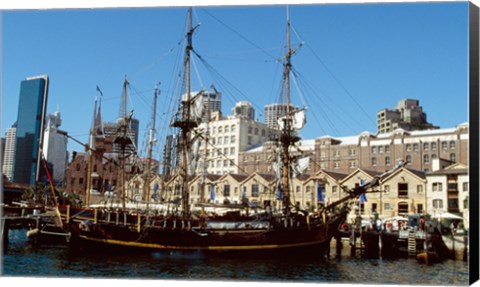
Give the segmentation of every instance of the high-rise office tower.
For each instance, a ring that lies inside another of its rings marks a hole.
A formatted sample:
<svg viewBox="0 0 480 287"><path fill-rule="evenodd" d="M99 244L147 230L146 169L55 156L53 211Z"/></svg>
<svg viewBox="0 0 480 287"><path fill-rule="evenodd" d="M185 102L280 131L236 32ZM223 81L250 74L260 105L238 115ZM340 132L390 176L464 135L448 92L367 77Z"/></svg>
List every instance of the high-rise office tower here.
<svg viewBox="0 0 480 287"><path fill-rule="evenodd" d="M65 179L65 175L66 171L68 158L67 147L67 139L66 132L59 129L61 123L61 119L60 112L56 111L53 115L48 113L46 120L46 126L45 131L44 138L43 150L46 161L52 165L53 169L51 172L53 179L56 183L63 183Z"/></svg>
<svg viewBox="0 0 480 287"><path fill-rule="evenodd" d="M15 149L16 131L16 123L14 123L10 129L9 127L6 131L5 144L4 148L3 161L3 173L11 182L13 179L13 165Z"/></svg>
<svg viewBox="0 0 480 287"><path fill-rule="evenodd" d="M16 142L13 170L13 182L22 183L34 185L38 179L40 171L41 158L40 153L40 149L43 145L44 129L48 93L49 81L48 75L43 75L28 78L21 82L17 119Z"/></svg>
<svg viewBox="0 0 480 287"><path fill-rule="evenodd" d="M244 102L246 101L242 102L237 102L233 108L232 109L232 115L235 117L241 117L252 120L255 120L255 110L251 104L250 102Z"/></svg>
<svg viewBox="0 0 480 287"><path fill-rule="evenodd" d="M279 118L286 115L287 111L287 105L285 104L281 104L277 103L275 104L270 104L265 106L265 116L264 121L266 125L270 128L278 129L279 127L278 122L277 122ZM296 107L290 106L291 113L292 112L298 110L298 108Z"/></svg>

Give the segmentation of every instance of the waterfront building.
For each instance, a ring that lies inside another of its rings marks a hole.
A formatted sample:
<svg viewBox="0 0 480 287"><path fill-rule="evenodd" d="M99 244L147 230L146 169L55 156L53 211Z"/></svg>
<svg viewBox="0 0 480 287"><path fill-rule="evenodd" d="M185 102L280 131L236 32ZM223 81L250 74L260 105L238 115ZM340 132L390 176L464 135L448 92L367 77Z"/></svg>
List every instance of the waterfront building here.
<svg viewBox="0 0 480 287"><path fill-rule="evenodd" d="M46 121L43 148L43 152L46 160L52 167L51 173L55 184L63 185L64 184L68 160L67 142L68 140L66 132L59 129L62 122L60 112L57 111L53 114L47 114Z"/></svg>
<svg viewBox="0 0 480 287"><path fill-rule="evenodd" d="M452 163L461 163L468 164L468 153L469 127L468 123L463 123L454 128L449 128L408 132L402 129L398 129L390 133L375 135L365 132L355 136L339 137L324 136L311 140L300 140L300 148L308 154L310 152L311 163L306 172L312 174L322 169L349 174L358 168L383 172L390 169L400 160L406 161L409 169L427 172L432 171L432 161L436 159L446 160ZM260 147L256 147L240 152L239 168L247 173L255 171L266 173L273 173L270 160L274 155L274 145L270 142L266 142Z"/></svg>
<svg viewBox="0 0 480 287"><path fill-rule="evenodd" d="M49 79L47 75L30 77L21 82L17 119L17 123L15 149L13 168L13 181L19 183L24 183L34 185L39 179L41 162L40 149L43 145L44 136L46 108L48 95Z"/></svg>
<svg viewBox="0 0 480 287"><path fill-rule="evenodd" d="M426 188L428 201L427 210L429 213L435 216L446 212L456 214L460 214L463 218L464 227L468 229L469 225L469 195L470 191L469 184L469 173L468 166L462 163L457 163L449 165L441 162L437 160L434 165L436 170L426 175Z"/></svg>
<svg viewBox="0 0 480 287"><path fill-rule="evenodd" d="M206 171L207 174L217 174L221 175L227 173L238 173L245 172L239 166L239 153L255 146L260 145L268 140L271 130L265 124L243 117L227 116L229 117L221 117L218 113L207 123L203 123L199 125L198 129L203 132L208 131L208 144L203 140L199 142L197 153L199 162L196 172L201 173Z"/></svg>
<svg viewBox="0 0 480 287"><path fill-rule="evenodd" d="M13 179L13 167L15 150L16 132L16 122L12 127L7 129L6 132L5 139L5 143L3 157L3 173L7 178L10 181L14 180Z"/></svg>
<svg viewBox="0 0 480 287"><path fill-rule="evenodd" d="M377 114L377 134L388 133L400 128L407 131L433 129L439 128L427 122L427 116L423 109L419 104L419 101L414 99L401 99L398 103L396 107L392 109L382 109Z"/></svg>

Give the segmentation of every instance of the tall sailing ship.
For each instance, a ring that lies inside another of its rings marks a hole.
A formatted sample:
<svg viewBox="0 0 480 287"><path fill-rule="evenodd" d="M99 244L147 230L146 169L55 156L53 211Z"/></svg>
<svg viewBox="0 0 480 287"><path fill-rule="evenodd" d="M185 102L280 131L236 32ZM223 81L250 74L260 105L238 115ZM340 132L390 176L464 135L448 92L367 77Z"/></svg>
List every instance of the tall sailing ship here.
<svg viewBox="0 0 480 287"><path fill-rule="evenodd" d="M124 108L123 117L115 143L120 145L122 151L119 160L121 192L121 204L94 206L89 204L87 199L87 207L75 207L67 205L58 205L63 226L71 235L71 244L86 244L119 246L155 250L208 251L237 252L242 253L272 250L279 251L305 250L322 256L339 227L346 219L352 201L378 184L389 172L375 178L370 182L351 190L346 190L346 196L339 200L323 206L314 212L302 210L292 204L291 198L292 180L294 173L293 165L297 158L291 154L299 140L298 131L303 127L305 120L305 110L292 109L290 101L290 83L291 57L295 51L290 48L290 22L287 16L287 53L284 57L284 73L286 114L279 119L279 129L274 139L278 152L276 165L277 183L275 190L278 202L275 206L271 205L256 208L256 212L252 212L248 202L225 205L225 213L212 215L206 211L208 203L201 203L196 206L191 206L189 182L191 175L190 160L193 138L206 139L208 135L198 136L199 115L196 102L190 87L190 55L192 51L192 38L194 29L192 25L192 11L190 7L187 40L185 51L185 71L186 91L182 99L180 108L171 125L179 131L179 163L178 175L181 180L180 200L160 203L176 205L171 209L156 209L157 203L150 202L149 178L150 166L146 168L146 204L141 208L129 208L125 192L125 167L126 157L125 150L129 142L127 131L130 118ZM155 123L149 137L149 158L154 140ZM128 84L125 79L124 96Z"/></svg>

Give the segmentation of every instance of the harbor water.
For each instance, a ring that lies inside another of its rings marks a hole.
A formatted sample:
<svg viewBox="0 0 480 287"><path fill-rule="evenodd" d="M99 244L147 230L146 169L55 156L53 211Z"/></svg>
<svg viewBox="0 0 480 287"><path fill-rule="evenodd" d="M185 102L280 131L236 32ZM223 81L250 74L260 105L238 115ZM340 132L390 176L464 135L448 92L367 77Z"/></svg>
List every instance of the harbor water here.
<svg viewBox="0 0 480 287"><path fill-rule="evenodd" d="M287 260L279 258L232 258L220 256L209 256L193 253L155 253L143 254L76 251L63 244L32 246L26 237L26 230L10 230L8 250L2 256L2 276L17 277L97 278L185 280L240 281L295 282L318 283L336 283L435 285L467 285L469 277L468 263L460 260L449 260L429 266L419 264L415 259L397 259L393 260L352 258L345 255L338 259L333 256L328 260L319 258L297 259Z"/></svg>

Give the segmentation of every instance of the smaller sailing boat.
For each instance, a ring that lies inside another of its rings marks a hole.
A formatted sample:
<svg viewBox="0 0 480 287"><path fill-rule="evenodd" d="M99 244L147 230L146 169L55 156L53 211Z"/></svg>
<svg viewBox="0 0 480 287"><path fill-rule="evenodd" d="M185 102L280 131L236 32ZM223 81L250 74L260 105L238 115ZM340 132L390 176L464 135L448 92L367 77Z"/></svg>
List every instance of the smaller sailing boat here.
<svg viewBox="0 0 480 287"><path fill-rule="evenodd" d="M121 187L122 206L108 207L110 206L77 208L66 206L60 207L64 224L72 236L71 242L82 245L89 244L104 246L119 246L150 250L169 250L216 252L231 252L243 254L250 254L262 251L273 251L277 254L282 251L298 256L297 250L320 256L327 250L331 239L345 220L349 209L348 202L358 197L372 187L378 185L381 178L389 173L376 178L371 182L349 191L345 197L322 208L314 213L297 209L291 202L290 193L292 188L291 179L293 172L291 163L297 159L290 152L299 139L297 133L305 121L304 110L292 110L290 102L290 84L289 77L291 66L290 59L294 52L290 46L290 22L287 18L288 51L285 57L284 74L287 114L280 119L280 129L276 139L279 152L278 172L278 186L281 209L277 211L267 205L253 214L245 212L249 205L243 204L225 206L229 208L223 215L208 215L204 212L193 212L190 199L189 174L189 157L192 147L192 140L198 124L195 106L195 95L192 96L190 86L190 55L192 48L192 11L190 7L187 40L185 51L185 77L186 89L179 111L171 125L179 130L179 146L180 161L178 176L180 180L179 197L176 208L160 212L153 209L151 204L145 209L128 209L125 202L125 149L128 144L126 129L129 119L125 110L116 143L120 144L122 152L120 157ZM152 130L150 138L149 157L153 141ZM147 187L145 199L149 200L150 194ZM150 168L147 167L147 186ZM124 85L125 96L127 82ZM201 208L206 208L204 203Z"/></svg>

